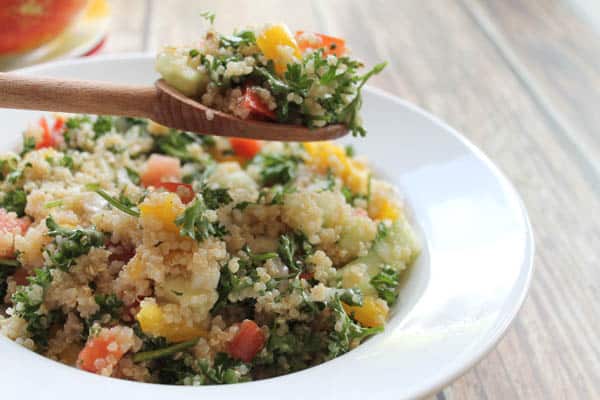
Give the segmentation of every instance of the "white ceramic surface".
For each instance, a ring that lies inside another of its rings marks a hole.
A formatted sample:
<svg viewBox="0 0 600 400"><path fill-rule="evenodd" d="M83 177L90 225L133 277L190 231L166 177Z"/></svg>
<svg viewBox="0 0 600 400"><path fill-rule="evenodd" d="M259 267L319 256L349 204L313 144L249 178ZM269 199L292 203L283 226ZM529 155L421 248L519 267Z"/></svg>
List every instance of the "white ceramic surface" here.
<svg viewBox="0 0 600 400"><path fill-rule="evenodd" d="M143 384L101 377L50 361L0 336L1 398L10 399L48 398L102 400L114 398L146 399L319 399L394 399L409 398L431 393L462 374L493 348L515 316L525 297L532 274L533 246L532 234L525 209L515 190L493 164L477 149L444 123L399 99L373 89L366 89L364 96L363 116L369 133L366 139L345 138L362 154L366 154L386 176L400 188L412 210L412 217L423 239L423 253L406 280L391 319L384 333L376 336L354 350L325 364L293 374L267 380L225 386L183 387ZM49 76L109 80L127 83L151 83L155 78L151 55L129 55L62 62L30 68L22 72ZM1 126L0 149L9 149L21 140L19 132L41 113L0 109Z"/></svg>

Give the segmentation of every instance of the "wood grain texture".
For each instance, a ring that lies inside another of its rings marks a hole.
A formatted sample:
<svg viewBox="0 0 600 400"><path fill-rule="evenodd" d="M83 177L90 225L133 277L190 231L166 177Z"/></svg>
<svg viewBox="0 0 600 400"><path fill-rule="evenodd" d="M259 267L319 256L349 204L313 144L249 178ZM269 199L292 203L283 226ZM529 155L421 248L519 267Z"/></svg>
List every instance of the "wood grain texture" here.
<svg viewBox="0 0 600 400"><path fill-rule="evenodd" d="M0 73L0 107L5 108L25 109L74 113L130 116L135 117L156 119L157 91L153 86L139 86L80 80L66 80L53 78L35 77L11 73Z"/></svg>
<svg viewBox="0 0 600 400"><path fill-rule="evenodd" d="M589 166L600 182L600 136L597 131L600 124L600 114L597 110L600 105L600 38L598 30L578 18L576 11L569 1L551 0L531 0L527 1L511 0L502 1L492 0L463 0L468 8L472 10L478 24L495 26L502 52L513 52L517 58L514 62L515 72L520 75L524 85L534 99L545 107L549 113L548 117L554 121L560 133L569 139L581 154L580 156L589 159Z"/></svg>
<svg viewBox="0 0 600 400"><path fill-rule="evenodd" d="M165 43L187 43L194 40L203 28L196 15L205 10L217 11L217 29L230 30L235 26L282 20L293 26L325 31L348 38L356 55L372 63L382 60L390 60L389 70L373 79L373 84L416 103L444 119L461 131L495 161L518 189L528 208L536 237L536 272L529 297L517 319L499 345L473 369L433 398L442 399L543 399L600 398L600 342L597 334L600 323L600 257L599 196L590 176L590 160L582 160L583 156L597 155L595 129L598 125L597 78L594 57L598 55L595 45L578 43L581 35L590 33L588 28L557 0L508 1L500 0L448 0L362 1L358 0L241 2L212 0L192 4L185 0L150 1L153 10L149 25L148 46L154 48ZM501 47L474 16L479 11L494 30L501 32L506 41ZM568 142L578 138L587 150L585 154ZM503 52L508 49L521 68L516 68ZM551 117L554 109L562 111L559 123ZM535 79L534 91L522 75ZM566 140L556 129L562 129L571 134ZM119 32L113 32L113 40L117 40Z"/></svg>

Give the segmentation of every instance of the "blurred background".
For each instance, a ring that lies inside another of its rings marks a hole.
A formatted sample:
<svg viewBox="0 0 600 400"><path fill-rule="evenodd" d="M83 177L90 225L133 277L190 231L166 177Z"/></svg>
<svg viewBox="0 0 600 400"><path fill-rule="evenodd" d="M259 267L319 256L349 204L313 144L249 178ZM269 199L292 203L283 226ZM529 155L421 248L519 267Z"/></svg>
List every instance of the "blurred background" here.
<svg viewBox="0 0 600 400"><path fill-rule="evenodd" d="M207 26L200 14L208 10L216 13L216 29L229 32L236 27L281 21L296 29L317 31L345 38L355 55L371 65L383 60L389 61L389 68L372 80L372 84L414 103L447 121L483 150L502 169L517 188L527 205L536 236L536 272L529 297L519 316L499 345L475 368L433 397L440 399L503 399L600 398L600 303L597 298L600 291L600 223L600 45L600 0L295 0L197 0L0 0L0 71L52 60L129 52L152 52L164 44L193 43Z"/></svg>

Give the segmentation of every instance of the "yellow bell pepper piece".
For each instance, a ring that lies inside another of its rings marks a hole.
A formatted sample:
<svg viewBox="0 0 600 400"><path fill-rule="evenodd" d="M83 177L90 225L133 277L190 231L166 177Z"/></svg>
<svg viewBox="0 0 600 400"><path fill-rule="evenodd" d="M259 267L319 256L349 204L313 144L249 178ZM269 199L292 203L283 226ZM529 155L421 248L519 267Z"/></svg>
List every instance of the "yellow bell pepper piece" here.
<svg viewBox="0 0 600 400"><path fill-rule="evenodd" d="M206 337L207 333L204 329L184 324L166 323L163 311L160 306L152 302L142 302L140 310L137 314L136 318L143 332L150 335L164 337L171 342L180 342L190 340L199 337Z"/></svg>
<svg viewBox="0 0 600 400"><path fill-rule="evenodd" d="M400 210L395 206L385 199L380 205L377 214L373 215L373 219L378 220L385 220L385 219L389 220L394 221L399 218L400 214Z"/></svg>
<svg viewBox="0 0 600 400"><path fill-rule="evenodd" d="M140 205L140 213L142 218L152 217L161 221L163 225L164 229L174 233L179 231L179 229L175 223L175 219L183 212L183 208L179 199L176 194L170 193L160 202L145 202Z"/></svg>
<svg viewBox="0 0 600 400"><path fill-rule="evenodd" d="M308 142L303 144L310 157L308 164L313 166L321 173L326 173L329 168L334 174L340 177L346 186L355 193L359 193L366 194L368 189L369 171L363 165L348 157L342 147L329 142Z"/></svg>
<svg viewBox="0 0 600 400"><path fill-rule="evenodd" d="M386 322L389 311L387 304L385 301L378 299L372 296L365 296L363 300L363 306L352 306L342 303L343 307L347 314L352 315L355 320L365 327L376 327L383 326Z"/></svg>
<svg viewBox="0 0 600 400"><path fill-rule="evenodd" d="M294 58L301 59L301 53L294 37L285 24L275 24L267 27L259 34L256 40L257 45L266 58L273 61L275 65L275 69L278 74L282 75L287 69L287 64L294 62Z"/></svg>

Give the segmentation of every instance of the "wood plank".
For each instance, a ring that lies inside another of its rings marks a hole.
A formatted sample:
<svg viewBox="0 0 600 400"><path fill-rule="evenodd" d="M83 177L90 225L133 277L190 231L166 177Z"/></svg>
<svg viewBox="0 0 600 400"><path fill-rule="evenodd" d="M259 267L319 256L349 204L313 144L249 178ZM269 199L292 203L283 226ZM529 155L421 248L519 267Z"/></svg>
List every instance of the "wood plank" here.
<svg viewBox="0 0 600 400"><path fill-rule="evenodd" d="M143 51L143 37L142 33L144 28L147 4L146 0L130 0L126 1L112 0L108 0L112 11L110 30L109 35L102 53L134 52Z"/></svg>
<svg viewBox="0 0 600 400"><path fill-rule="evenodd" d="M582 156L588 159L589 166L598 181L600 176L600 135L596 132L600 122L600 115L597 111L600 103L600 31L594 29L593 25L579 18L578 10L566 0L501 1L485 0L464 0L478 23L493 36L505 58L509 58L512 67L519 76L532 97L555 123L557 129L556 133L565 136Z"/></svg>
<svg viewBox="0 0 600 400"><path fill-rule="evenodd" d="M553 133L554 125L542 112L494 46L457 3L445 2L443 8L433 1L377 2L375 7L359 1L350 2L330 1L320 5L328 25L349 39L357 55L368 60L390 59L390 70L378 77L375 83L420 105L445 119L462 131L496 161L518 188L528 207L537 236L537 273L533 283L530 297L516 323L494 352L472 371L444 392L447 398L540 398L595 397L599 395L597 384L599 373L598 343L593 334L599 315L595 292L600 275L596 267L599 255L593 245L600 237L600 231L589 216L600 210L600 204L580 165L574 161L578 155L570 153ZM370 21L358 29L356 21Z"/></svg>

